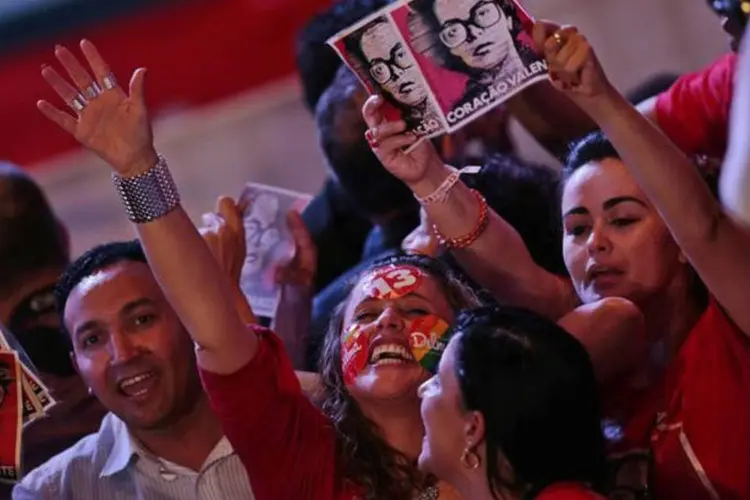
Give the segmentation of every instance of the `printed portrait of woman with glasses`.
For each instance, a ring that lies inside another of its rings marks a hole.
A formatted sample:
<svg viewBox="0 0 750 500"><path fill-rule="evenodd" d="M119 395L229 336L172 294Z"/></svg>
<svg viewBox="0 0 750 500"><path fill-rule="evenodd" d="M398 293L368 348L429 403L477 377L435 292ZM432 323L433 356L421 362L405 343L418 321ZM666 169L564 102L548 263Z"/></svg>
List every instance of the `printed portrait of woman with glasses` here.
<svg viewBox="0 0 750 500"><path fill-rule="evenodd" d="M441 122L429 98L429 93L419 67L404 45L403 40L394 26L384 15L374 19L344 38L343 45L348 56L347 59L357 74L370 82L371 89L382 94L385 99L401 112L402 119L406 122L408 130L412 130L420 136L434 133L442 127Z"/></svg>
<svg viewBox="0 0 750 500"><path fill-rule="evenodd" d="M521 40L524 30L522 19L526 15L510 0L414 0L408 4L412 12L421 18L424 29L411 31L410 46L444 68L468 76L463 94L451 107L455 110L465 108L459 115L469 114L479 110L475 99L479 97L484 105L500 100L519 88L542 67L539 56L530 45ZM448 122L452 123L464 117L453 120L449 117ZM474 103L469 109L465 103ZM528 71L531 66L536 71Z"/></svg>

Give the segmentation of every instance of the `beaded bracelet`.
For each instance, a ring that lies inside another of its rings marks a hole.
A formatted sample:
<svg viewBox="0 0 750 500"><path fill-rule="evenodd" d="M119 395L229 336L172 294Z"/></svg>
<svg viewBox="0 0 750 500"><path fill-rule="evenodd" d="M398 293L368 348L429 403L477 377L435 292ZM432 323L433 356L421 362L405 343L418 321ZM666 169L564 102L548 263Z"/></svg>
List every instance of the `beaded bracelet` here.
<svg viewBox="0 0 750 500"><path fill-rule="evenodd" d="M451 250L466 248L475 242L481 235L487 227L489 222L489 208L486 199L477 191L473 189L471 191L476 198L480 205L480 211L476 226L470 233L456 238L448 238L442 235L435 224L432 225L433 233L438 240L440 244Z"/></svg>
<svg viewBox="0 0 750 500"><path fill-rule="evenodd" d="M415 196L420 205L424 206L429 204L445 202L448 196L448 194L459 181L461 174L466 173L474 174L480 171L482 167L474 166L469 166L461 169L460 170L453 167L448 167L451 171L451 173L434 192L427 196L422 198Z"/></svg>

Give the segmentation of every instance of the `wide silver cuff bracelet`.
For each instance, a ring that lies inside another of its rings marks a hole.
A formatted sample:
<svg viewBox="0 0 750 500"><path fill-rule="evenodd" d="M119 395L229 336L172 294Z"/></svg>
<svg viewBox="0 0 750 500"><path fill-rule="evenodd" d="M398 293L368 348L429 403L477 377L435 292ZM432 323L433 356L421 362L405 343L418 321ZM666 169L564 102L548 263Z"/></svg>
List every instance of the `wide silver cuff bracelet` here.
<svg viewBox="0 0 750 500"><path fill-rule="evenodd" d="M150 222L166 215L179 205L180 199L178 191L164 158L159 156L156 165L147 171L136 176L130 177L122 177L114 173L112 175L113 182L124 205L129 219L133 222L139 224Z"/></svg>

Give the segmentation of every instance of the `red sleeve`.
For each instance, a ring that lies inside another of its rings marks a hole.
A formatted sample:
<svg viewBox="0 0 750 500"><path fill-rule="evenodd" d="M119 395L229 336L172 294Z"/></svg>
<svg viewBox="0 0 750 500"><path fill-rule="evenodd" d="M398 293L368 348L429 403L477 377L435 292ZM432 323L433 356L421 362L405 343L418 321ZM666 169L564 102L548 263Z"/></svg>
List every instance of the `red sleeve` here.
<svg viewBox="0 0 750 500"><path fill-rule="evenodd" d="M745 336L729 318L713 297L708 308L686 341L679 361L684 363L681 372L680 398L682 423L684 433L681 443L690 467L700 474L705 474L720 498L750 498L750 397L750 344ZM686 476L675 471L674 477Z"/></svg>
<svg viewBox="0 0 750 500"><path fill-rule="evenodd" d="M221 421L224 432L245 466L256 500L296 499L307 500L330 500L334 498L336 485L335 432L330 421L303 393L280 339L267 329L252 327L259 337L259 349L252 361L232 375L220 375L200 369L200 374L214 412Z"/></svg>
<svg viewBox="0 0 750 500"><path fill-rule="evenodd" d="M736 54L729 53L702 70L682 76L671 88L658 96L655 104L656 120L660 128L687 154L700 154L722 159L726 150L728 134L729 112L732 98L736 58Z"/></svg>

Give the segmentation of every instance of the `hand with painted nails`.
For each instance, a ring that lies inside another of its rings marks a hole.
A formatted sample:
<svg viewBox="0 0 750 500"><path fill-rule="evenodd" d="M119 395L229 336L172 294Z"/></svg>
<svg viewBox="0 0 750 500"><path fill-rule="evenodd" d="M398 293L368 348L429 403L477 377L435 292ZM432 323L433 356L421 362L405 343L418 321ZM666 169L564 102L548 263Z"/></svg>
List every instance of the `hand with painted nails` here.
<svg viewBox="0 0 750 500"><path fill-rule="evenodd" d="M605 97L613 90L593 49L587 39L573 26L563 26L547 21L539 21L534 24L533 37L537 51L544 56L548 64L550 76L554 85L572 99L580 104L581 99L588 101L592 98Z"/></svg>
<svg viewBox="0 0 750 500"><path fill-rule="evenodd" d="M383 111L384 99L379 96L370 96L363 106L363 116L368 128L366 136L374 153L387 170L406 184L413 190L430 172L434 168L443 169L443 163L433 145L429 140L422 140L417 144L418 139L413 133L405 133L406 125L404 121L388 121Z"/></svg>
<svg viewBox="0 0 750 500"><path fill-rule="evenodd" d="M73 113L66 112L43 100L38 101L37 108L48 118L74 137L85 147L95 153L108 163L116 173L124 177L130 177L146 171L157 163L157 155L153 146L153 135L144 99L144 78L147 71L143 68L137 69L132 76L127 94L117 83L108 65L91 42L84 40L79 45L88 65L88 70L69 49L59 46L55 47L55 56L68 74L71 82L62 77L55 69L48 65L42 66L42 76Z"/></svg>

